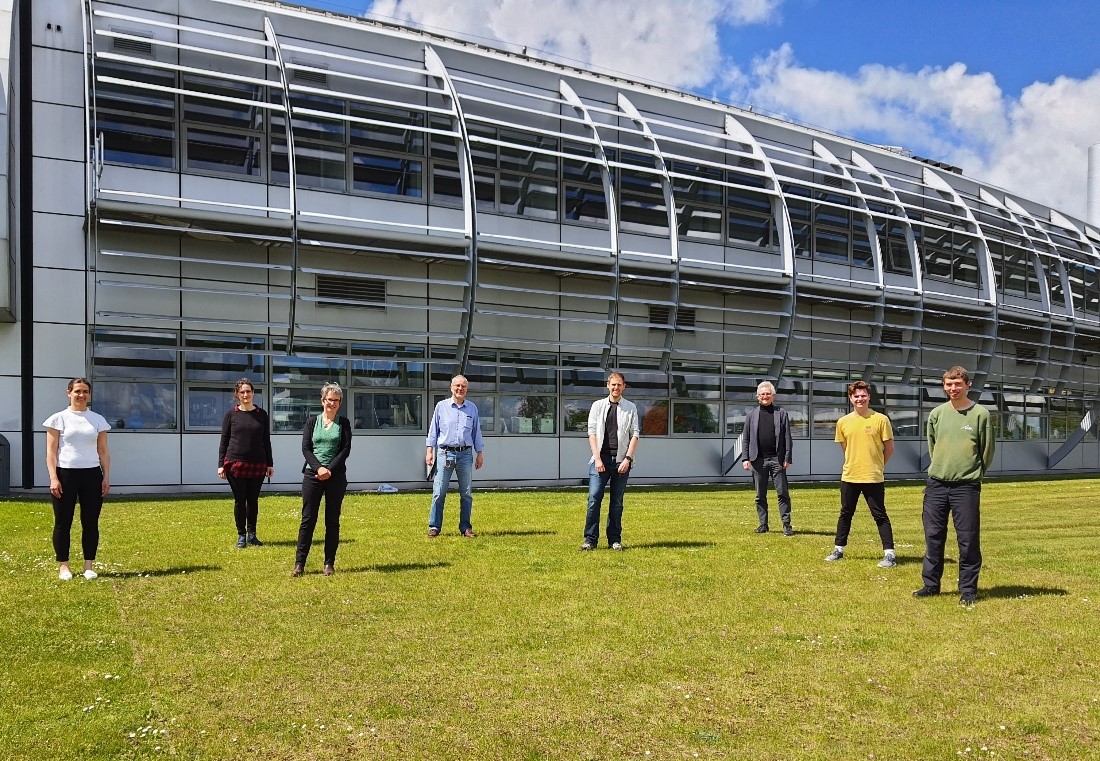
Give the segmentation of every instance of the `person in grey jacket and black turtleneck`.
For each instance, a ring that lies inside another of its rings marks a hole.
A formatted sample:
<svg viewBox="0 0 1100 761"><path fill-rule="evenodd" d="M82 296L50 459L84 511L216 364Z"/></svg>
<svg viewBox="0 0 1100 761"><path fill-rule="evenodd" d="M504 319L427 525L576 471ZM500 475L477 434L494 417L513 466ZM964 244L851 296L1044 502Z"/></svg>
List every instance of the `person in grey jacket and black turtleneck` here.
<svg viewBox="0 0 1100 761"><path fill-rule="evenodd" d="M751 469L756 493L755 501L758 517L757 533L769 532L767 492L769 480L774 482L785 537L794 533L791 521L791 503L786 472L793 461L793 445L789 415L782 408L774 405L775 387L771 382L765 381L758 385L757 396L760 406L748 413L742 435L741 459L746 472Z"/></svg>

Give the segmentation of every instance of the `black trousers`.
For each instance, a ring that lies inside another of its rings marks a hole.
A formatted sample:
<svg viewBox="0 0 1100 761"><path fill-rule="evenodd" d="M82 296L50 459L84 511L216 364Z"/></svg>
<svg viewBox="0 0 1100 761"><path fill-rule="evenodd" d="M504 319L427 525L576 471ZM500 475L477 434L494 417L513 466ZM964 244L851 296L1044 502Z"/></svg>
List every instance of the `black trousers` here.
<svg viewBox="0 0 1100 761"><path fill-rule="evenodd" d="M322 481L309 474L304 476L302 488L303 500L302 517L296 549L296 563L304 565L307 559L318 518L322 496L325 503L325 520L324 561L326 565L334 564L339 542L340 520L342 503L347 487L346 474L332 474L329 479Z"/></svg>
<svg viewBox="0 0 1100 761"><path fill-rule="evenodd" d="M234 517L238 535L255 534L258 515L258 499L264 480L263 476L252 478L237 478L227 474L227 480L234 496Z"/></svg>
<svg viewBox="0 0 1100 761"><path fill-rule="evenodd" d="M99 541L99 520L103 503L102 487L103 473L100 467L75 469L58 467L56 471L62 490L60 497L52 497L54 524L52 539L57 561L63 563L69 562L70 554L71 530L78 501L80 506L81 540L84 561L95 560Z"/></svg>
<svg viewBox="0 0 1100 761"><path fill-rule="evenodd" d="M846 546L850 531L852 520L856 511L859 497L862 494L877 526L884 551L894 549L892 526L884 504L885 483L854 483L841 481L840 486L841 511L838 520L835 541L836 546L842 547Z"/></svg>
<svg viewBox="0 0 1100 761"><path fill-rule="evenodd" d="M953 519L959 550L959 573L958 588L961 595L976 595L982 560L980 545L980 481L944 482L929 478L925 489L922 515L926 544L926 549L922 570L923 586L939 590L944 567L944 555L948 528L947 524L949 513Z"/></svg>

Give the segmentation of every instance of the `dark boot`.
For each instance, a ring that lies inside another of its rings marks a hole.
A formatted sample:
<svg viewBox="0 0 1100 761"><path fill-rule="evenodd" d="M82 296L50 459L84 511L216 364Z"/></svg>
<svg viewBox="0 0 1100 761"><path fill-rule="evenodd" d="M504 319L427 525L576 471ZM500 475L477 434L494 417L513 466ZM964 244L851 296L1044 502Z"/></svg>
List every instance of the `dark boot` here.
<svg viewBox="0 0 1100 761"><path fill-rule="evenodd" d="M247 544L254 546L263 546L263 544L257 537L256 533L254 531L247 534Z"/></svg>

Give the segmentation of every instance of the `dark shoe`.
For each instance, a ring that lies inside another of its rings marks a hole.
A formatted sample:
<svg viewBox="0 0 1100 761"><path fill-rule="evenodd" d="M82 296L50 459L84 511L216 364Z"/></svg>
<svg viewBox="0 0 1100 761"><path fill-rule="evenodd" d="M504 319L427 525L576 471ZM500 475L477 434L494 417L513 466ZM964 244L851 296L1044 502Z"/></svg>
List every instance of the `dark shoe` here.
<svg viewBox="0 0 1100 761"><path fill-rule="evenodd" d="M241 534L238 538L236 545L237 549L244 549L247 545L247 540L245 535Z"/></svg>
<svg viewBox="0 0 1100 761"><path fill-rule="evenodd" d="M960 598L960 605L967 608L973 607L976 603L976 595L972 594L962 594Z"/></svg>
<svg viewBox="0 0 1100 761"><path fill-rule="evenodd" d="M252 532L247 535L247 543L252 546L263 546L263 542L258 539L256 533Z"/></svg>
<svg viewBox="0 0 1100 761"><path fill-rule="evenodd" d="M428 537L433 538L439 536L440 532L438 528L429 528L427 535Z"/></svg>
<svg viewBox="0 0 1100 761"><path fill-rule="evenodd" d="M291 572L291 577L301 577L304 572L304 568L302 563L296 563Z"/></svg>
<svg viewBox="0 0 1100 761"><path fill-rule="evenodd" d="M334 566L331 564L325 564L323 568L322 574L325 576L332 576L334 573Z"/></svg>
<svg viewBox="0 0 1100 761"><path fill-rule="evenodd" d="M462 536L468 538L474 538L478 535L471 529L468 529L460 533Z"/></svg>
<svg viewBox="0 0 1100 761"><path fill-rule="evenodd" d="M794 529L790 526L786 526L783 530L783 536L789 537L794 535Z"/></svg>
<svg viewBox="0 0 1100 761"><path fill-rule="evenodd" d="M754 533L760 534L764 533L768 533L769 529L767 525L762 525L757 527L754 531Z"/></svg>
<svg viewBox="0 0 1100 761"><path fill-rule="evenodd" d="M917 590L912 593L914 597L921 598L936 596L940 594L940 589L929 587L924 587Z"/></svg>

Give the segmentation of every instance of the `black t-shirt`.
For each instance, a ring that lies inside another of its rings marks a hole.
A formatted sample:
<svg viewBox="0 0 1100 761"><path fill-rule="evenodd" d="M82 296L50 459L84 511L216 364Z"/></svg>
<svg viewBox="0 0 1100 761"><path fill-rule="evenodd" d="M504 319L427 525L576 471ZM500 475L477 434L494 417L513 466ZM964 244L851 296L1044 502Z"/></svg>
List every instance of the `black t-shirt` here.
<svg viewBox="0 0 1100 761"><path fill-rule="evenodd" d="M618 403L610 402L605 422L605 436L601 448L601 460L606 456L614 459L617 455L618 440L617 425L617 417Z"/></svg>

